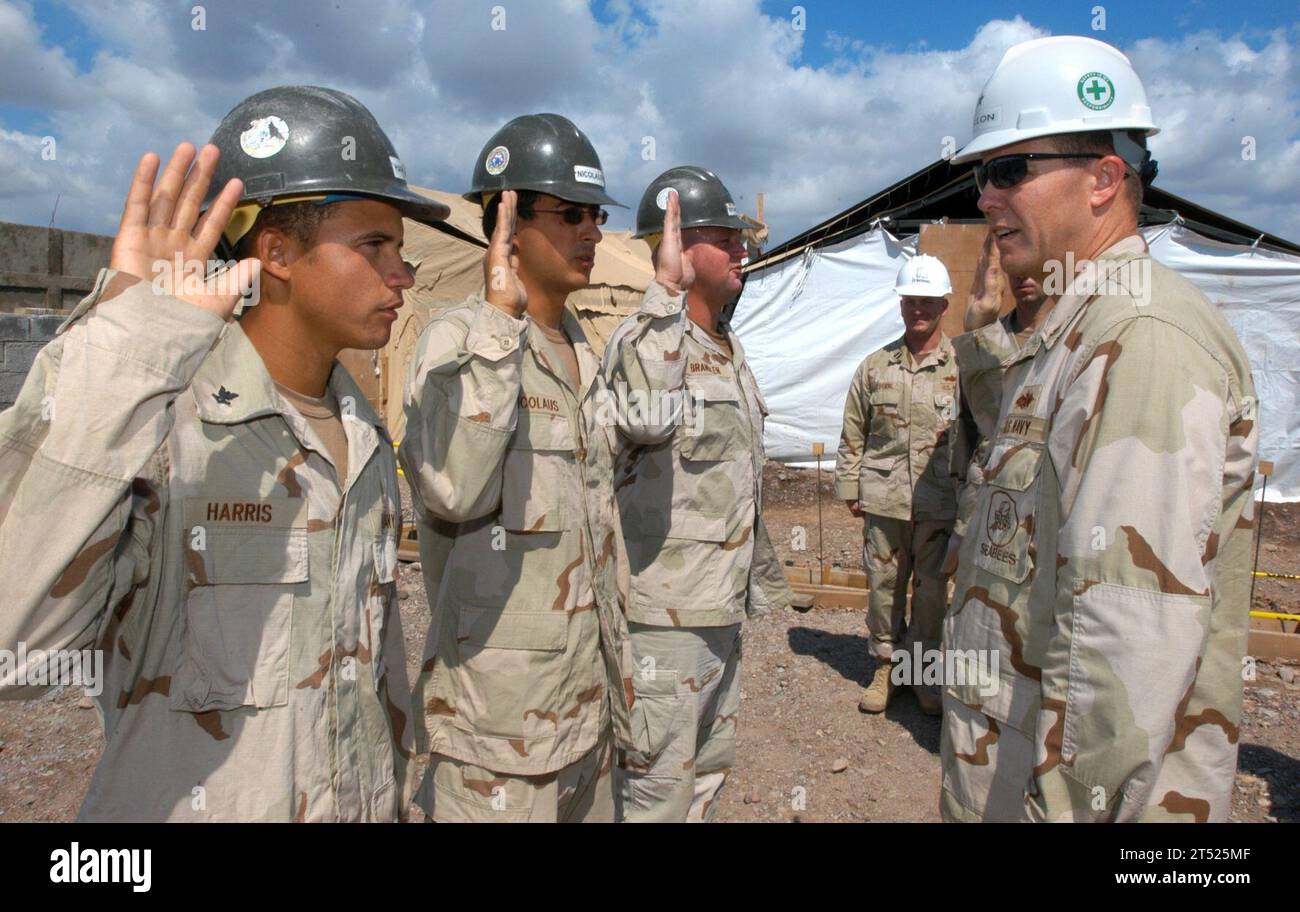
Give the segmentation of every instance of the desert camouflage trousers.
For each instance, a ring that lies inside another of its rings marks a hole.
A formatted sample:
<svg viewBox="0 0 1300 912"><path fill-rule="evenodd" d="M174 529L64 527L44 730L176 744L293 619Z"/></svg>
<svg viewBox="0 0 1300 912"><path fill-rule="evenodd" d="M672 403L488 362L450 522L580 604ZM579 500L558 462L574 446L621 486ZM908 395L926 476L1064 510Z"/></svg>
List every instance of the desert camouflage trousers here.
<svg viewBox="0 0 1300 912"><path fill-rule="evenodd" d="M435 822L592 823L612 823L615 819L614 780L612 774L613 749L611 735L606 731L594 748L577 761L553 772L535 775L518 775L496 772L440 754L434 753L416 801Z"/></svg>
<svg viewBox="0 0 1300 912"><path fill-rule="evenodd" d="M869 585L867 621L870 654L887 663L897 648L910 650L915 641L924 650L939 648L946 606L948 577L941 572L954 521L906 521L867 513L864 536L864 559ZM912 589L910 622L907 616L909 583Z"/></svg>
<svg viewBox="0 0 1300 912"><path fill-rule="evenodd" d="M639 750L625 752L618 770L619 819L628 822L708 822L716 812L717 798L734 762L736 749L736 724L740 699L741 625L673 628L628 623L636 670L632 675L635 700L631 712L632 734Z"/></svg>

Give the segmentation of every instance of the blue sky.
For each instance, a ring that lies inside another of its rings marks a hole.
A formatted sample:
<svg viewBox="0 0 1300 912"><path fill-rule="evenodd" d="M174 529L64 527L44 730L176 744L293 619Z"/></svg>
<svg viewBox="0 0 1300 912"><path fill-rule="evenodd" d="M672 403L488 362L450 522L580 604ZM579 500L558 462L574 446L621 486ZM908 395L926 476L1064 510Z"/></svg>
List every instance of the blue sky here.
<svg viewBox="0 0 1300 912"><path fill-rule="evenodd" d="M167 148L183 137L202 141L232 104L262 87L293 82L332 85L361 97L391 134L415 183L460 191L482 142L506 119L531 110L566 113L588 133L601 153L613 194L632 206L654 174L675 163L699 163L718 170L746 210L759 190L766 194L773 243L788 237L934 160L943 134L966 141L973 102L1002 51L1017 41L1046 34L1087 34L1117 45L1134 59L1164 131L1151 142L1161 165L1160 186L1266 230L1300 241L1300 7L1293 3L896 3L766 0L512 0L346 0L317 4L208 0L206 33L190 29L192 0L0 1L0 219L45 223L57 197L61 227L107 232L115 225L121 182L142 150ZM501 4L512 18L505 34L487 29L491 8ZM1244 163L1239 152L1245 135L1258 140L1258 160ZM58 138L58 162L39 159L44 136ZM646 161L641 153L644 137L655 136L661 157ZM1105 31L1091 29L1097 5L1105 6ZM795 5L804 8L802 32L791 21ZM613 227L627 227L628 213L615 213Z"/></svg>
<svg viewBox="0 0 1300 912"><path fill-rule="evenodd" d="M805 4L809 31L830 32L897 50L922 47L951 51L965 46L980 26L993 19L1012 19L1018 14L1055 34L1087 34L1123 47L1143 38L1174 38L1193 31L1210 30L1227 35L1240 34L1260 40L1270 29L1295 26L1300 18L1300 5L1289 3L1243 3L1197 0L1189 2L1111 2L1079 0L1072 2L999 2L881 3L868 0L830 0ZM824 42L808 42L803 59L811 66L824 66L834 57ZM795 3L763 1L762 11L771 16L787 16ZM1093 7L1105 7L1105 32L1093 31Z"/></svg>

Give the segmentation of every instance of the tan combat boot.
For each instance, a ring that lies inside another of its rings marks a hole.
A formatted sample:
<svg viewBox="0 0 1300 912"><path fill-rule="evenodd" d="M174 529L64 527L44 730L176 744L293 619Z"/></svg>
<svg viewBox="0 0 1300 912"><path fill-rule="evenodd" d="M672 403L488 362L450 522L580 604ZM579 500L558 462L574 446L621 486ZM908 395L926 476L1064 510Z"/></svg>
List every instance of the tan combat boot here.
<svg viewBox="0 0 1300 912"><path fill-rule="evenodd" d="M913 690L921 710L926 716L940 716L942 712L942 701L938 693L928 687L922 686L915 686Z"/></svg>
<svg viewBox="0 0 1300 912"><path fill-rule="evenodd" d="M891 679L892 663L888 661L881 661L877 665L871 681L859 702L858 707L860 711L867 713L878 713L884 711L893 692L894 686Z"/></svg>

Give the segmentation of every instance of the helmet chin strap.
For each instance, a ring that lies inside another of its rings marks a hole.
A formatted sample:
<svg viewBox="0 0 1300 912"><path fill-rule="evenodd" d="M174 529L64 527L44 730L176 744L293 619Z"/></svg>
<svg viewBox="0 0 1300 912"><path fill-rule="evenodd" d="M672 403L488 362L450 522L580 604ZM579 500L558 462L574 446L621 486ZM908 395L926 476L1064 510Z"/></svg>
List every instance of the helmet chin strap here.
<svg viewBox="0 0 1300 912"><path fill-rule="evenodd" d="M1112 140L1116 153L1139 177L1144 187L1149 187L1158 173L1158 164L1152 157L1149 149L1145 149L1130 137L1127 131L1111 131Z"/></svg>

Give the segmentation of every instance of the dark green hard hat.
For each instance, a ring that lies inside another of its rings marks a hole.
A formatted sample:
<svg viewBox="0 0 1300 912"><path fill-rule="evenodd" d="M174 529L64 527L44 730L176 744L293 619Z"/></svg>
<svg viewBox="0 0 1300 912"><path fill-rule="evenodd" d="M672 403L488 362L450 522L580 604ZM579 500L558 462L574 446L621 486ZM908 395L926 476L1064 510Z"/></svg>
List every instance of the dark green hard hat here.
<svg viewBox="0 0 1300 912"><path fill-rule="evenodd" d="M308 86L283 86L262 91L240 102L221 122L210 141L221 153L203 209L207 209L228 180L239 177L245 185L241 202L256 202L266 205L278 198L307 195L373 198L396 205L404 216L423 223L442 222L450 212L448 207L412 190L407 185L405 169L388 137L368 109L352 96L333 89Z"/></svg>
<svg viewBox="0 0 1300 912"><path fill-rule="evenodd" d="M482 204L485 196L505 190L531 190L549 194L566 201L586 204L624 206L606 194L603 169L595 150L587 136L565 117L555 114L543 113L517 117L498 130L486 143L475 162L470 191L463 195L467 200Z"/></svg>
<svg viewBox="0 0 1300 912"><path fill-rule="evenodd" d="M742 230L752 227L741 219L732 197L725 186L714 172L698 166L680 166L669 169L654 180L643 194L637 213L635 238L662 233L669 189L676 190L679 196L682 228L713 226Z"/></svg>

